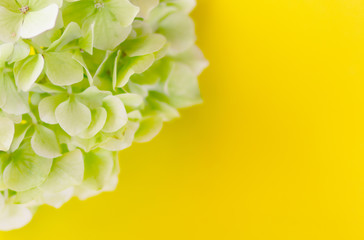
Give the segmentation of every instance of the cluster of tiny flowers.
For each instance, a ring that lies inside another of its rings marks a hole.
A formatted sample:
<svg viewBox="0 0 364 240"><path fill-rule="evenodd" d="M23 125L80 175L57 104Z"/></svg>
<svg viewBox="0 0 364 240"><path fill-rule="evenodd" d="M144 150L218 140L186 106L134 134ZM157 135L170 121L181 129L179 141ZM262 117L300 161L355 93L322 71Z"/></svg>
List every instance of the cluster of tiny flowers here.
<svg viewBox="0 0 364 240"><path fill-rule="evenodd" d="M194 0L0 0L0 230L5 231L20 228L28 223L39 206L47 204L58 208L74 196L84 200L101 192L114 190L117 184L119 171L118 152L128 147L134 142L147 142L158 134L164 122L179 117L178 109L201 103L197 77L208 64L195 44L194 24L189 15L195 4Z"/></svg>

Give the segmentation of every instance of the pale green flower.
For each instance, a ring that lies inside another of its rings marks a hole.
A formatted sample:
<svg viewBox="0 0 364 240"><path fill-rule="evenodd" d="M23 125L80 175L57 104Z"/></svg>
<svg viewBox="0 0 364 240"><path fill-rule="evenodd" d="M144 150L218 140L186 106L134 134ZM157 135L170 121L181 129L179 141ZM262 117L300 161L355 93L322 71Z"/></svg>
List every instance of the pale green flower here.
<svg viewBox="0 0 364 240"><path fill-rule="evenodd" d="M62 0L2 0L0 3L0 40L6 42L16 41L20 37L26 39L32 38L47 30L52 29L55 25L59 8L62 4Z"/></svg>
<svg viewBox="0 0 364 240"><path fill-rule="evenodd" d="M83 200L105 191L112 191L117 187L119 170L118 151L128 148L134 142L148 142L161 131L164 123L180 116L177 109L202 103L197 78L207 65L202 53L195 45L194 23L188 15L195 6L195 0L16 0L5 0L0 2L0 230L6 231L19 228L28 223L38 207L45 204L58 208L75 196Z"/></svg>

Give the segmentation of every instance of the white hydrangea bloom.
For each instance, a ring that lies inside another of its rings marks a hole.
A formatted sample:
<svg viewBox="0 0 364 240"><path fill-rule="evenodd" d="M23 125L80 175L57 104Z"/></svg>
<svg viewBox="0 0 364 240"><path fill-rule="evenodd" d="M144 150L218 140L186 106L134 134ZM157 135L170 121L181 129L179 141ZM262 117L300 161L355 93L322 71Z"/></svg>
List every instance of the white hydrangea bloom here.
<svg viewBox="0 0 364 240"><path fill-rule="evenodd" d="M188 15L197 3L192 0L4 0L0 4L0 230L5 231L19 228L29 223L36 208L44 204L58 208L74 196L84 200L105 191L113 191L117 186L119 170L118 152L130 146L135 142L147 142L157 135L166 121L179 117L178 109L202 103L197 77L207 65L202 53L195 45L194 23Z"/></svg>

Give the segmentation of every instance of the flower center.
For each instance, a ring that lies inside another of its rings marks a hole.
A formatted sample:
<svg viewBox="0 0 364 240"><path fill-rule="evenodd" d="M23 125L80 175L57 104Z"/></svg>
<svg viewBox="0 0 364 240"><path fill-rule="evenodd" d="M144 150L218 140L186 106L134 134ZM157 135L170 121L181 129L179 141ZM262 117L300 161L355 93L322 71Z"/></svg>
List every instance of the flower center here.
<svg viewBox="0 0 364 240"><path fill-rule="evenodd" d="M104 3L100 1L95 1L95 7L96 9L100 9L104 7Z"/></svg>
<svg viewBox="0 0 364 240"><path fill-rule="evenodd" d="M26 14L30 9L29 6L24 6L19 9L22 14Z"/></svg>

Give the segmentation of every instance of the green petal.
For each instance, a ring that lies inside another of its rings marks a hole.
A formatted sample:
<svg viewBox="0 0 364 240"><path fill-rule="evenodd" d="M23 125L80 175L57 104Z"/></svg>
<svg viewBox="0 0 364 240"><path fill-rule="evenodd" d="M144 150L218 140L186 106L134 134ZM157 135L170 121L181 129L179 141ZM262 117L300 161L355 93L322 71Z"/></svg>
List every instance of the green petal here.
<svg viewBox="0 0 364 240"><path fill-rule="evenodd" d="M43 122L51 124L55 124L58 123L55 113L56 109L62 102L66 101L67 98L65 94L59 94L57 95L51 96L43 98L40 102L38 106L39 114L40 118Z"/></svg>
<svg viewBox="0 0 364 240"><path fill-rule="evenodd" d="M132 57L136 56L140 56L150 54L159 51L166 43L166 39L163 35L159 34L153 34L143 37L127 41L122 47L128 56Z"/></svg>
<svg viewBox="0 0 364 240"><path fill-rule="evenodd" d="M80 135L81 138L85 138L88 139L93 137L99 132L102 130L106 122L107 117L107 113L105 109L101 107L98 108L93 110L92 109L91 114L92 118L90 126L82 133Z"/></svg>
<svg viewBox="0 0 364 240"><path fill-rule="evenodd" d="M18 192L15 195L13 203L18 204L26 204L33 201L41 201L42 195L42 191L38 188L37 187L26 191Z"/></svg>
<svg viewBox="0 0 364 240"><path fill-rule="evenodd" d="M85 69L86 73L90 86L93 86L93 77L90 72L81 54L81 52L77 51L76 51L73 56L74 61L75 60Z"/></svg>
<svg viewBox="0 0 364 240"><path fill-rule="evenodd" d="M62 7L63 3L63 0L29 0L29 6L31 9L38 10L42 9L52 4L57 4L57 5L59 8Z"/></svg>
<svg viewBox="0 0 364 240"><path fill-rule="evenodd" d="M38 186L44 182L50 171L52 163L51 159L40 157L33 151L29 143L24 143L26 144L21 145L19 149L12 154L9 165L5 169L3 174L4 180L5 185L10 189L16 191L25 191Z"/></svg>
<svg viewBox="0 0 364 240"><path fill-rule="evenodd" d="M14 44L14 48L12 54L9 59L8 61L11 65L11 63L19 61L25 59L28 55L29 57L30 49L29 45L24 42L25 41L19 40Z"/></svg>
<svg viewBox="0 0 364 240"><path fill-rule="evenodd" d="M101 50L111 50L115 48L127 38L131 31L131 26L123 26L118 23L111 14L111 13L105 10L106 11L98 11L93 21L91 19L89 25L93 23L95 24L94 31L94 47Z"/></svg>
<svg viewBox="0 0 364 240"><path fill-rule="evenodd" d="M14 136L10 149L11 152L13 152L17 150L24 139L25 136L30 127L30 125L28 124L17 124L15 127L15 131Z"/></svg>
<svg viewBox="0 0 364 240"><path fill-rule="evenodd" d="M0 72L0 108L4 108L2 107L6 104L7 96L6 90L3 88L7 85L5 85L5 80L4 82L5 77L3 73Z"/></svg>
<svg viewBox="0 0 364 240"><path fill-rule="evenodd" d="M50 81L54 84L60 86L66 86L74 84L79 82L83 80L83 68L77 61L73 59L72 53L62 52L54 52L50 53L44 53L45 63L45 71Z"/></svg>
<svg viewBox="0 0 364 240"><path fill-rule="evenodd" d="M4 117L0 117L0 151L8 151L10 148L11 144L13 140L15 130L14 125L14 123L9 119Z"/></svg>
<svg viewBox="0 0 364 240"><path fill-rule="evenodd" d="M131 0L132 3L140 8L140 12L138 13L138 17L146 18L148 17L150 12L159 4L159 0Z"/></svg>
<svg viewBox="0 0 364 240"><path fill-rule="evenodd" d="M131 76L136 73L142 73L148 69L153 63L155 59L152 53L151 55L139 56L141 57L136 57L125 59L122 66L118 72L117 79L116 83L115 84L116 87L121 88L127 84Z"/></svg>
<svg viewBox="0 0 364 240"><path fill-rule="evenodd" d="M10 114L20 115L28 112L29 111L28 98L28 93L22 93L17 91L14 81L9 75L5 75L5 77L0 77L0 96L2 96L0 99L0 104L5 98L5 104L3 101L3 105L1 108L6 112Z"/></svg>
<svg viewBox="0 0 364 240"><path fill-rule="evenodd" d="M61 150L56 136L54 132L48 128L45 127L41 125L37 125L35 129L35 131L31 139L31 145L33 149L36 154L42 157L49 158L55 158L60 156L61 154Z"/></svg>
<svg viewBox="0 0 364 240"><path fill-rule="evenodd" d="M72 41L81 37L82 36L80 27L79 26L77 23L71 22L72 23L68 24L61 37L52 43L47 50L48 52L51 51L58 51L64 47L66 45Z"/></svg>
<svg viewBox="0 0 364 240"><path fill-rule="evenodd" d="M62 191L72 186L81 184L84 176L84 162L82 153L80 150L76 149L61 156L61 157L54 159L51 171L47 179L40 187L42 190L54 193Z"/></svg>
<svg viewBox="0 0 364 240"><path fill-rule="evenodd" d="M7 189L7 187L4 182L3 175L3 173L5 169L9 163L9 154L5 152L1 152L0 150L0 191L3 191ZM2 195L0 193L0 212L1 210L1 203L2 205L1 199Z"/></svg>
<svg viewBox="0 0 364 240"><path fill-rule="evenodd" d="M102 106L104 98L112 94L111 93L111 92L106 91L102 91L97 88L98 87L93 86L88 88L84 91L81 93L76 95L76 98L81 102L86 105L90 108L97 108Z"/></svg>
<svg viewBox="0 0 364 240"><path fill-rule="evenodd" d="M176 109L165 102L157 100L158 99L147 99L148 103L152 111L156 111L163 119L163 121L170 121L180 116L178 111Z"/></svg>
<svg viewBox="0 0 364 240"><path fill-rule="evenodd" d="M192 19L188 16L182 13L177 12L169 15L160 22L157 32L165 36L170 44L170 51L175 54L175 53L179 53L189 48L193 45L196 40L194 25Z"/></svg>
<svg viewBox="0 0 364 240"><path fill-rule="evenodd" d="M109 96L104 99L104 103L103 105L107 112L107 119L103 129L104 132L114 132L118 130L126 124L128 120L127 114L124 105L118 97L114 96Z"/></svg>
<svg viewBox="0 0 364 240"><path fill-rule="evenodd" d="M94 40L94 30L95 24L93 23L89 25L85 25L85 23L82 27L82 33L83 37L80 39L79 44L80 48L84 50L90 54L91 55L93 54Z"/></svg>
<svg viewBox="0 0 364 240"><path fill-rule="evenodd" d="M135 139L133 139L137 142L147 142L151 140L161 131L163 124L162 118L158 117L151 116L145 118L140 122L140 126L138 130L135 135Z"/></svg>
<svg viewBox="0 0 364 240"><path fill-rule="evenodd" d="M26 207L24 205L8 204L4 206L4 208L0 210L0 231L7 231L16 229L20 228L24 226L30 222L32 218L32 214L30 210Z"/></svg>
<svg viewBox="0 0 364 240"><path fill-rule="evenodd" d="M62 93L66 92L66 89L62 87L53 85L52 83L48 82L43 82L41 83L35 83L34 85L39 88L42 92L43 93Z"/></svg>
<svg viewBox="0 0 364 240"><path fill-rule="evenodd" d="M188 107L193 105L202 103L202 100L200 94L198 82L196 75L190 70L190 68L185 65L177 62L174 66L166 84L167 91L171 104L175 107L179 108Z"/></svg>
<svg viewBox="0 0 364 240"><path fill-rule="evenodd" d="M63 14L63 18L66 25L67 25L71 22L75 22L79 24L81 26L85 19L86 19L96 11L93 1L74 1L74 3L72 3L65 5L65 7L62 12Z"/></svg>
<svg viewBox="0 0 364 240"><path fill-rule="evenodd" d="M23 61L17 62L14 67L14 73L16 84L18 88L25 92L29 90L38 78L42 72L43 70L44 64L44 60L41 54L36 54L38 55L31 56L27 58Z"/></svg>
<svg viewBox="0 0 364 240"><path fill-rule="evenodd" d="M69 188L60 192L55 193L45 192L43 194L43 203L53 207L56 208L60 208L63 204L67 202L71 199L73 195L74 190L71 186L71 188Z"/></svg>
<svg viewBox="0 0 364 240"><path fill-rule="evenodd" d="M109 1L105 1L105 8L109 9L113 14L121 26L125 27L131 25L137 15L139 11L138 7L131 4L129 0L107 0Z"/></svg>
<svg viewBox="0 0 364 240"><path fill-rule="evenodd" d="M113 155L110 151L98 150L97 151L93 151L86 154L84 159L85 165L85 172L83 184L90 188L95 190L99 190L103 188L111 174L113 170L114 164L113 159Z"/></svg>
<svg viewBox="0 0 364 240"><path fill-rule="evenodd" d="M185 51L180 54L173 56L173 59L183 63L189 66L192 71L193 71L195 75L200 75L205 68L209 65L208 61L205 58L203 54L200 49L196 46L192 46L191 48L186 51Z"/></svg>
<svg viewBox="0 0 364 240"><path fill-rule="evenodd" d="M125 106L136 108L138 108L143 102L143 97L141 95L133 93L127 93L123 94L120 94L116 96L123 102Z"/></svg>
<svg viewBox="0 0 364 240"><path fill-rule="evenodd" d="M138 121L142 119L142 115L140 111L138 110L133 110L135 111L128 112L128 119Z"/></svg>
<svg viewBox="0 0 364 240"><path fill-rule="evenodd" d="M56 109L56 118L58 122L65 132L66 131L70 136L75 136L87 129L91 122L91 113L89 109L83 104L77 101L74 97L70 97L70 99L65 102L61 103Z"/></svg>
<svg viewBox="0 0 364 240"><path fill-rule="evenodd" d="M57 19L58 11L58 7L56 4L52 4L40 10L34 12L30 11L24 16L24 20L22 26L20 30L20 36L25 39L32 38L48 30L52 29L55 25Z"/></svg>
<svg viewBox="0 0 364 240"><path fill-rule="evenodd" d="M19 6L16 2L15 0L3 0L1 1L0 2L0 6L4 7L9 10L14 12L18 11L19 7Z"/></svg>
<svg viewBox="0 0 364 240"><path fill-rule="evenodd" d="M118 63L121 56L121 50L118 50L117 54L114 61L113 72L112 80L113 84L113 88L115 91L117 81L118 69Z"/></svg>
<svg viewBox="0 0 364 240"><path fill-rule="evenodd" d="M11 55L13 51L14 45L13 43L4 43L6 44L1 44L0 47L0 63L3 62L7 61L8 59Z"/></svg>
<svg viewBox="0 0 364 240"><path fill-rule="evenodd" d="M196 4L196 0L165 0L164 2L167 4L173 5L178 8L182 11L188 14L189 13L195 8Z"/></svg>
<svg viewBox="0 0 364 240"><path fill-rule="evenodd" d="M118 131L115 135L109 138L100 145L100 147L106 150L113 151L120 151L131 146L132 143L134 139L134 136L137 130L138 130L139 124L134 122L128 122L126 129L122 129Z"/></svg>
<svg viewBox="0 0 364 240"><path fill-rule="evenodd" d="M13 42L17 40L19 36L19 32L23 19L23 15L22 17L21 13L16 13L12 12L1 6L0 7L0 41L5 42Z"/></svg>

